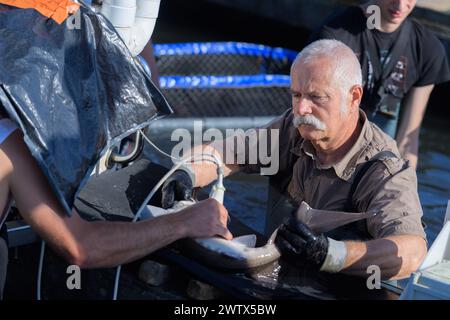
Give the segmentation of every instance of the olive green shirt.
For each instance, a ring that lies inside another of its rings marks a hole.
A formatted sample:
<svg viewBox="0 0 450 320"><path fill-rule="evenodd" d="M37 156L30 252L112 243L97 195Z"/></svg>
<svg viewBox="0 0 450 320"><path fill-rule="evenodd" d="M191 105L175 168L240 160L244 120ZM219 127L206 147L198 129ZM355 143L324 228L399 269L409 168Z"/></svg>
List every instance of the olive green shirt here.
<svg viewBox="0 0 450 320"><path fill-rule="evenodd" d="M395 235L415 235L426 238L421 222L422 212L417 189L417 177L414 169L402 160L394 140L384 133L379 127L367 120L366 115L360 110L360 121L363 122L361 132L356 142L344 158L334 165L326 166L321 165L315 155L315 150L309 141L303 139L296 128L292 125L293 113L289 110L264 127L270 130L279 129L279 170L271 179L271 186L281 194L287 195L296 207L304 200L314 209L338 211L344 211L352 184L356 174L363 164L381 152L386 150L389 156L383 156L366 172L352 196L353 212L377 212L374 216L363 220L369 238L379 238ZM277 214L277 205L273 203L269 210L266 232L269 233L281 223L284 216ZM262 167L261 163L241 165L242 171L249 173L258 173ZM246 151L255 150L259 146L249 144L249 139L247 139L248 146ZM273 149L268 138L269 150Z"/></svg>

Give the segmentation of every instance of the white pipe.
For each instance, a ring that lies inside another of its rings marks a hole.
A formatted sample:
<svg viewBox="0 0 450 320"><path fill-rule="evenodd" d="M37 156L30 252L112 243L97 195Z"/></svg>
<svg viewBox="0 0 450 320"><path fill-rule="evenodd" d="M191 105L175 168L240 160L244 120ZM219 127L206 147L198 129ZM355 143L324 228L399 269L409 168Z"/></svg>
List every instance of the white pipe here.
<svg viewBox="0 0 450 320"><path fill-rule="evenodd" d="M105 17L109 19L129 49L133 56L137 56L144 48L150 39L154 29L158 15L160 3L160 0L105 0L100 11Z"/></svg>
<svg viewBox="0 0 450 320"><path fill-rule="evenodd" d="M243 129L259 127L265 125L277 117L275 116L264 116L248 117L244 116L240 117L190 117L182 118L176 117L161 119L148 125L148 130L152 132L176 130L174 129L185 128L189 130L193 129L194 122L201 121L203 129L216 128L221 130L230 129Z"/></svg>
<svg viewBox="0 0 450 320"><path fill-rule="evenodd" d="M220 182L221 184L223 180L223 163L221 158L214 154L205 154L194 154L191 156L180 159L178 163L173 166L160 180L153 188L150 192L146 198L142 203L135 215L132 221L133 223L137 221L141 217L142 213L156 192L162 185L170 176L174 172L183 165L190 161L197 162L201 160L212 161L221 169L218 171ZM113 300L117 300L120 277L121 269L121 265L117 266L114 286L113 293ZM151 141L146 136L141 130L141 133L147 141ZM159 151L166 155L165 153L158 148L155 148ZM225 191L222 184L222 188L221 192ZM223 193L222 195L222 204L223 202ZM154 146L153 142L149 143ZM168 155L169 157L173 158L172 156Z"/></svg>

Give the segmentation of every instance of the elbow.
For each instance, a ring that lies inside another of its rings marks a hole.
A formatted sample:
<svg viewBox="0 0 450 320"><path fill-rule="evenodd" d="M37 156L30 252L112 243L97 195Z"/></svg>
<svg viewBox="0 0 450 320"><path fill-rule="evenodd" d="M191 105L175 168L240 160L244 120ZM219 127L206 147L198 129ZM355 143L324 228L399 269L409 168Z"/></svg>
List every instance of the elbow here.
<svg viewBox="0 0 450 320"><path fill-rule="evenodd" d="M427 252L427 247L426 243L424 239L420 238L418 241L417 252L413 257L412 259L411 266L411 273L417 271L420 266L423 262L426 256Z"/></svg>
<svg viewBox="0 0 450 320"><path fill-rule="evenodd" d="M409 277L412 273L417 271L424 260L426 256L427 252L427 246L425 241L422 238L418 239L418 240L413 252L411 252L409 259L409 263L406 265L408 266L404 271L405 276L403 277Z"/></svg>
<svg viewBox="0 0 450 320"><path fill-rule="evenodd" d="M77 243L65 249L63 255L67 263L78 266L81 269L91 268L92 266L92 260L89 256L88 251L81 243Z"/></svg>
<svg viewBox="0 0 450 320"><path fill-rule="evenodd" d="M90 263L88 262L89 260L86 256L79 254L74 254L69 257L68 261L71 265L75 265L79 267L81 269L86 269L91 267Z"/></svg>
<svg viewBox="0 0 450 320"><path fill-rule="evenodd" d="M88 222L76 228L74 228L71 236L65 238L63 249L63 255L66 261L72 265L77 265L80 269L95 268L95 257L94 259L95 254L93 253L95 246L91 245L96 241L89 236L92 234L91 226Z"/></svg>
<svg viewBox="0 0 450 320"><path fill-rule="evenodd" d="M395 280L402 279L410 277L412 273L417 271L423 262L426 256L427 252L427 246L426 242L422 237L416 236L402 236L404 241L403 241L398 244L397 251L400 247L402 249L395 254L396 257L395 260L391 260L389 264L390 266L386 272L383 277L384 279Z"/></svg>

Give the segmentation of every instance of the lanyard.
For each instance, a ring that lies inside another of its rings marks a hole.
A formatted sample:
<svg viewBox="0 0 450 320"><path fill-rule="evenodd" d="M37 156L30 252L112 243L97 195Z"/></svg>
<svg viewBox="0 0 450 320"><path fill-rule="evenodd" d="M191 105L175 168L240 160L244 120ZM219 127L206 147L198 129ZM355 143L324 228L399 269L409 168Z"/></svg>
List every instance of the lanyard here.
<svg viewBox="0 0 450 320"><path fill-rule="evenodd" d="M389 77L402 52L403 52L408 44L411 37L412 28L410 20L406 19L399 28L401 28L389 51L388 57L385 59L383 65L381 62L379 51L377 47L376 42L372 33L367 27L362 35L367 48L366 52L367 56L366 59L371 62L375 86L375 90L378 91L385 86L385 82Z"/></svg>

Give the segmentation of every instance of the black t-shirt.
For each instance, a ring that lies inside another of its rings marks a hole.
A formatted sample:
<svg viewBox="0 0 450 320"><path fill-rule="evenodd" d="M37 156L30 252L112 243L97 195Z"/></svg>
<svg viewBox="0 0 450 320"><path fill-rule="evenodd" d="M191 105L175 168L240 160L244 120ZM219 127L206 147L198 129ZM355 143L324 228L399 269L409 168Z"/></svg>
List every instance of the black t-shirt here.
<svg viewBox="0 0 450 320"><path fill-rule="evenodd" d="M392 117L393 123L386 123L385 119L370 113L371 106L361 106L368 114L369 119L376 123L389 134L394 137L402 99L412 87L418 87L450 81L450 72L445 50L442 44L436 36L420 24L411 18L407 18L411 25L410 37L404 49L398 57L389 76L391 90L397 98L398 102L397 112ZM332 15L318 31L312 36L311 41L322 39L338 39L353 49L361 62L364 86L364 95L374 95L377 91L371 65L364 62L364 55L368 49L363 35L366 30L366 19L362 7L346 7ZM385 59L392 59L390 51L399 34L403 25L392 33L384 33L374 29L371 32L377 48L381 66ZM363 99L366 101L371 99Z"/></svg>

